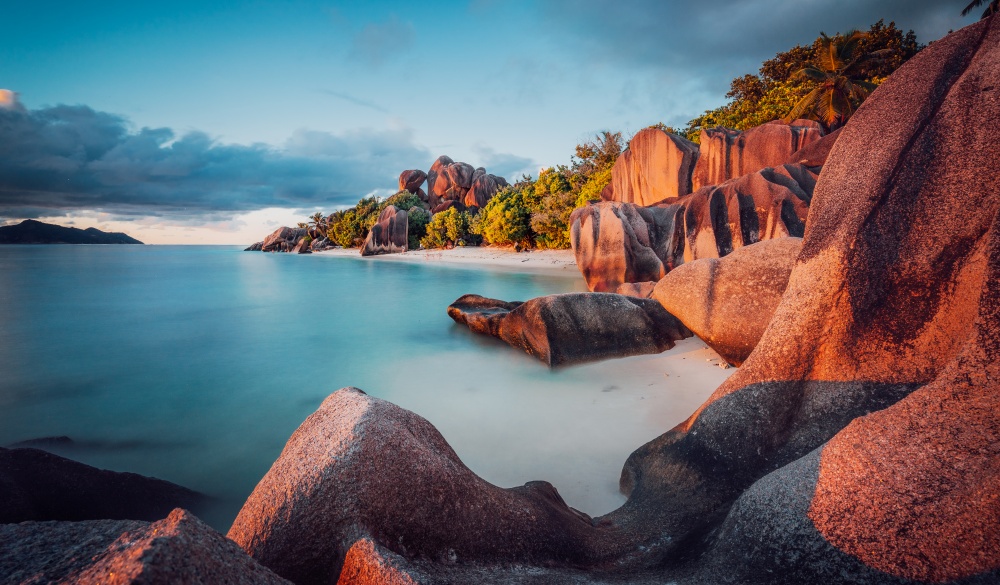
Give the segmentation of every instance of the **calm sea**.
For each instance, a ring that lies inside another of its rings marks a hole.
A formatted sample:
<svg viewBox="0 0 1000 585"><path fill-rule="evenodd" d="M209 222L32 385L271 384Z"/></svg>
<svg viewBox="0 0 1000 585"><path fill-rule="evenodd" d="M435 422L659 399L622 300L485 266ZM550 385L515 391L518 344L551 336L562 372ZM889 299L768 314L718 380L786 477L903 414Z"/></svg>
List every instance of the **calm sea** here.
<svg viewBox="0 0 1000 585"><path fill-rule="evenodd" d="M685 418L705 397L704 390L670 389L662 362L633 358L552 371L526 355L453 324L444 309L465 292L516 301L544 294L584 290L582 279L333 257L246 253L232 246L1 246L0 251L0 445L41 437L68 435L75 443L53 451L95 466L167 479L213 496L217 505L203 513L204 519L224 532L247 496L278 455L291 432L333 391L349 384L414 411L435 423L467 465L486 479L505 488L538 478L553 482L570 505L596 515L612 510L624 500L617 492L618 474L629 452ZM705 360L698 345L676 359Z"/></svg>

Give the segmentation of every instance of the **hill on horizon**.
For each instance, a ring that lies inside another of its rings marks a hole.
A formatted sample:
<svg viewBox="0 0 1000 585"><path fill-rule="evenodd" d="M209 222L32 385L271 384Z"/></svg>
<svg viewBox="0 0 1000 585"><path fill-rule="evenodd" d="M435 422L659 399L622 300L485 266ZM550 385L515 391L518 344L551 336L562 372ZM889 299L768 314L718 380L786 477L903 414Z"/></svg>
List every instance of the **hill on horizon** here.
<svg viewBox="0 0 1000 585"><path fill-rule="evenodd" d="M28 219L16 225L0 227L0 244L142 244L144 243L120 232L105 232L95 228L80 229L55 225Z"/></svg>

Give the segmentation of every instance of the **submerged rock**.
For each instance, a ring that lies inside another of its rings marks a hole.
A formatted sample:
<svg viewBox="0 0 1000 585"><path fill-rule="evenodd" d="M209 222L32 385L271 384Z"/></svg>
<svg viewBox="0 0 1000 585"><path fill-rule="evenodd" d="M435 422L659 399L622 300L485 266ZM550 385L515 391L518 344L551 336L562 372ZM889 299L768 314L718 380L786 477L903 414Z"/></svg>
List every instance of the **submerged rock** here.
<svg viewBox="0 0 1000 585"><path fill-rule="evenodd" d="M645 354L660 353L672 347L676 341L692 335L674 316L664 310L656 301L606 293L571 293L539 297L525 302L506 302L474 295L463 295L448 307L448 313L456 322L467 325L474 332L494 336L552 366Z"/></svg>
<svg viewBox="0 0 1000 585"><path fill-rule="evenodd" d="M122 473L103 470L33 448L0 449L0 523L13 523L34 520L69 520L114 519L155 520L163 517L175 507L198 508L206 499L203 495L173 483L132 473Z"/></svg>
<svg viewBox="0 0 1000 585"><path fill-rule="evenodd" d="M802 240L798 238L780 238L746 246L720 259L706 258L684 264L669 273L655 285L651 296L729 363L738 366L748 357L763 335L784 293L789 277L802 246Z"/></svg>
<svg viewBox="0 0 1000 585"><path fill-rule="evenodd" d="M0 525L0 577L6 583L46 583L170 585L179 583L204 584L262 584L285 585L289 583L251 559L234 543L216 532L185 510L175 509L164 519L150 524L138 521L100 520L81 522L29 522L13 525Z"/></svg>

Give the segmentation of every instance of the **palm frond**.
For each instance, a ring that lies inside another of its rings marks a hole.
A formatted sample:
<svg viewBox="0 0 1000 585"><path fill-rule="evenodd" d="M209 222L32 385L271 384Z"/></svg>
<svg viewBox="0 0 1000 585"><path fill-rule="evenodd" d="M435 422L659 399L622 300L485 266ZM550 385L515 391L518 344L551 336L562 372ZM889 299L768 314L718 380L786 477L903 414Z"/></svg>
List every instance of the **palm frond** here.
<svg viewBox="0 0 1000 585"><path fill-rule="evenodd" d="M829 77L829 73L818 68L812 65L808 65L794 73L792 77L794 79L800 80L807 79L819 82L825 81Z"/></svg>
<svg viewBox="0 0 1000 585"><path fill-rule="evenodd" d="M816 88L800 100L785 117L786 122L790 122L796 119L805 118L811 118L818 102L823 92L822 88Z"/></svg>
<svg viewBox="0 0 1000 585"><path fill-rule="evenodd" d="M983 4L984 0L973 0L962 10L961 15L966 16L973 10Z"/></svg>

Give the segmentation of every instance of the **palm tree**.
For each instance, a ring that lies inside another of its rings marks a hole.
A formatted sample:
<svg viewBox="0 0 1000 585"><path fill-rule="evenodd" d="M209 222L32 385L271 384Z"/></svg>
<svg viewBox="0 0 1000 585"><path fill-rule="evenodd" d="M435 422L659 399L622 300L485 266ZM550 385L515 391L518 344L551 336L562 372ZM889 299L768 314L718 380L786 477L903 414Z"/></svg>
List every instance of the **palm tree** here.
<svg viewBox="0 0 1000 585"><path fill-rule="evenodd" d="M984 19L996 13L1000 12L1000 0L993 0L988 3L986 10L982 14L981 19ZM962 16L966 16L975 9L983 5L988 0L972 0L962 11Z"/></svg>
<svg viewBox="0 0 1000 585"><path fill-rule="evenodd" d="M814 62L793 74L793 79L808 80L815 83L816 87L796 104L786 117L786 122L805 117L819 120L832 130L843 125L851 116L857 107L875 89L876 85L857 76L862 65L892 50L886 49L869 53L863 51L861 45L869 34L853 30L845 34L831 37L822 32L815 53Z"/></svg>
<svg viewBox="0 0 1000 585"><path fill-rule="evenodd" d="M315 239L321 239L326 236L327 226L327 220L321 212L316 212L311 216L308 224L311 228L309 232Z"/></svg>

